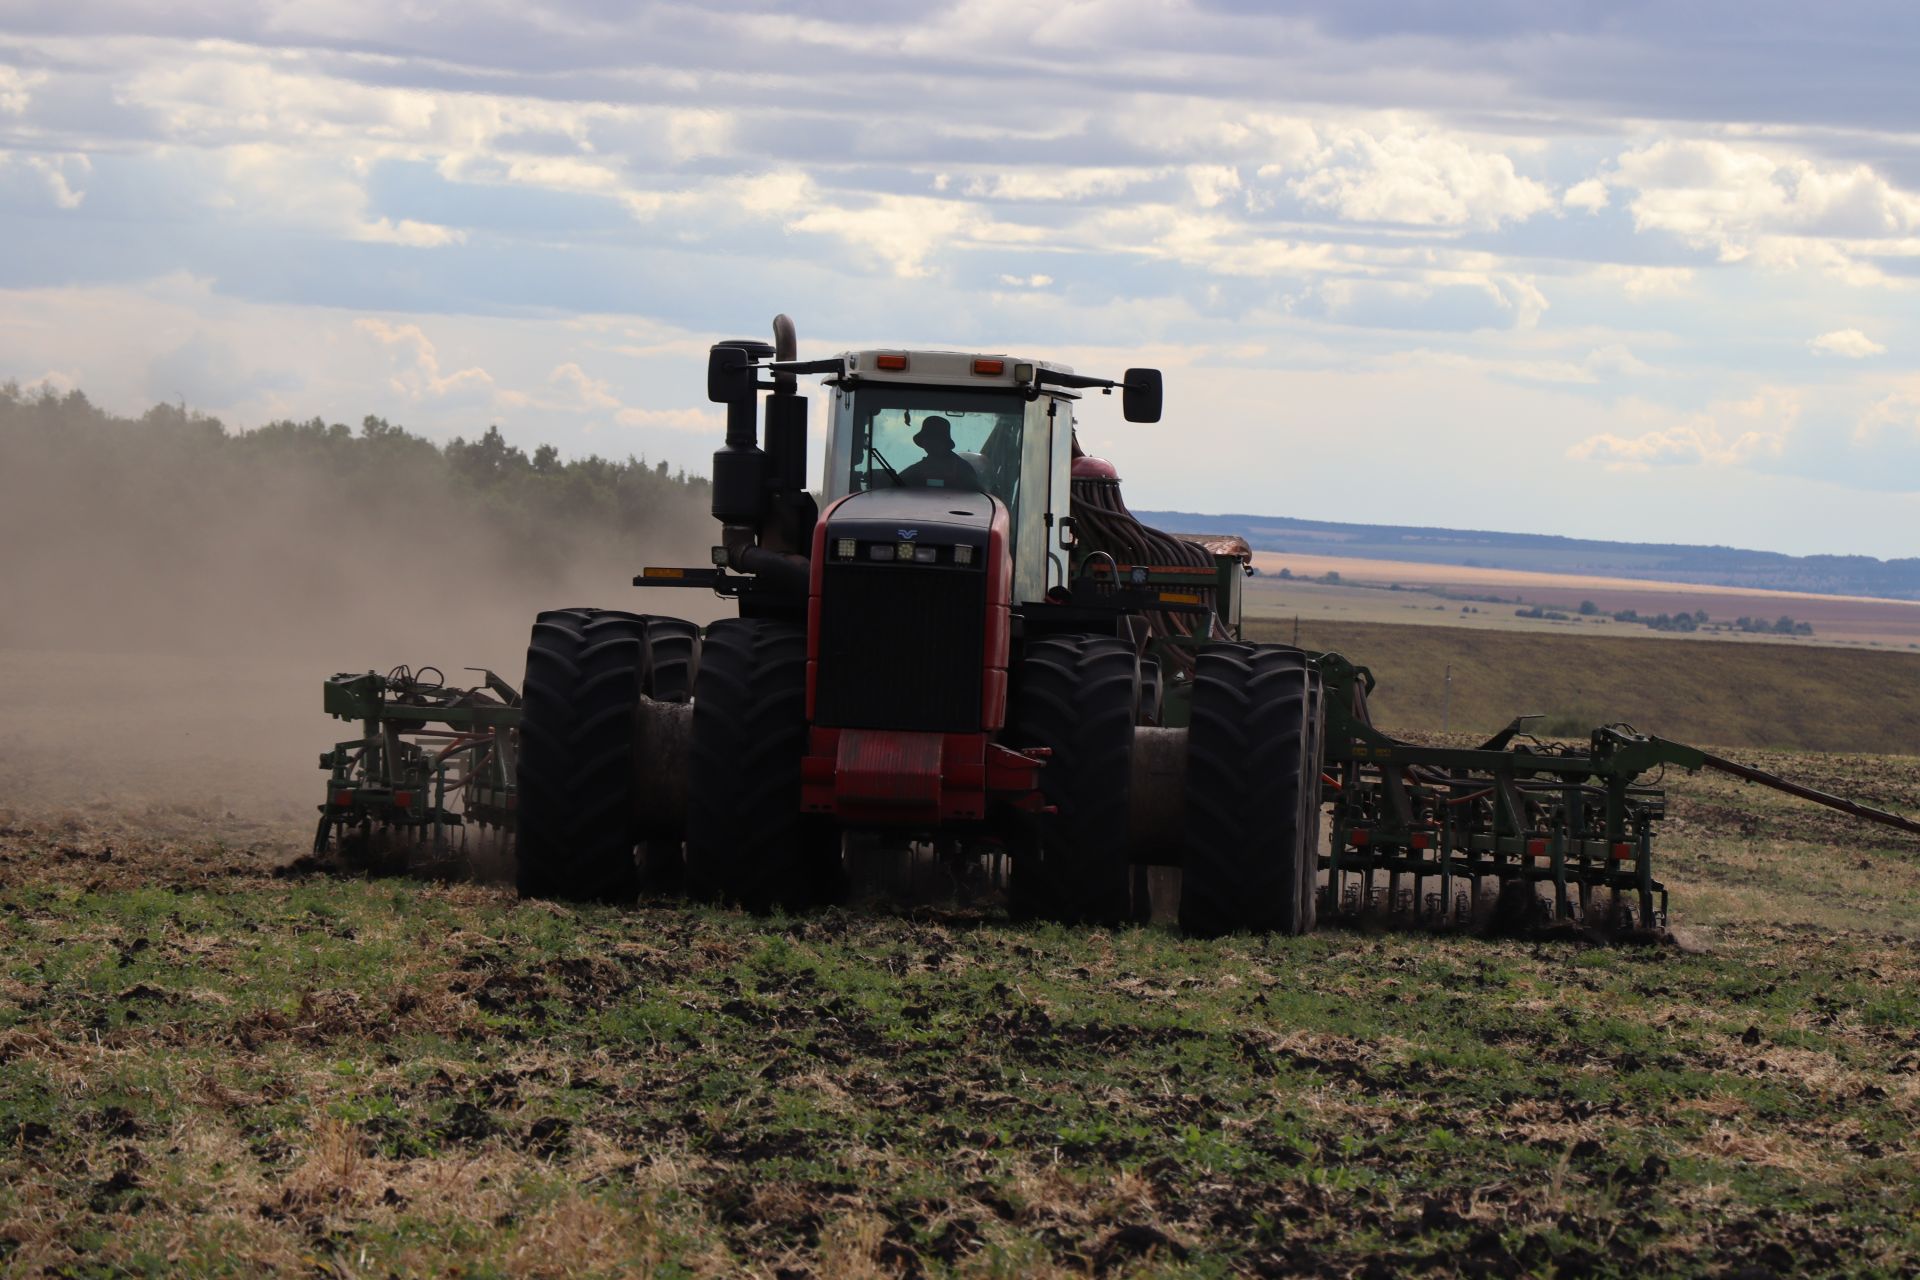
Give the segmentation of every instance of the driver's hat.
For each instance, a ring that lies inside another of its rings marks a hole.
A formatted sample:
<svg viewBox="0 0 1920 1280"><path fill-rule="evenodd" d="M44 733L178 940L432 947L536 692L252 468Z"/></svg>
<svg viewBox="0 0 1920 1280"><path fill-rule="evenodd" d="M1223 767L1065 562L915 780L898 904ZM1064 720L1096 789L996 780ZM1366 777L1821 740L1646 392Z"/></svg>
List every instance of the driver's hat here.
<svg viewBox="0 0 1920 1280"><path fill-rule="evenodd" d="M913 443L924 449L932 449L936 442L941 446L950 449L954 447L949 420L942 416L932 415L924 418L920 428L913 438Z"/></svg>

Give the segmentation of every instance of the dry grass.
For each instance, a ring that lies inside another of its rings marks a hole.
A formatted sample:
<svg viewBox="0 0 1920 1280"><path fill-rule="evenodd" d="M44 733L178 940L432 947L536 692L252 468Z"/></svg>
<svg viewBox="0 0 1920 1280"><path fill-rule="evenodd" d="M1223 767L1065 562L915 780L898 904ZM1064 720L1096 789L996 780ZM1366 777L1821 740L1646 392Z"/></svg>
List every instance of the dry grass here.
<svg viewBox="0 0 1920 1280"><path fill-rule="evenodd" d="M1550 636L1451 628L1306 621L1301 624L1299 643L1312 651L1334 650L1375 671L1380 683L1371 701L1376 720L1391 731L1433 732L1441 729L1447 667L1453 672L1449 725L1457 732L1489 735L1519 713L1543 713L1565 734L1620 720L1676 740L1736 747L1898 755L1920 752L1920 655L1707 641L1683 644L1598 636ZM1250 622L1252 639L1292 641L1292 622Z"/></svg>

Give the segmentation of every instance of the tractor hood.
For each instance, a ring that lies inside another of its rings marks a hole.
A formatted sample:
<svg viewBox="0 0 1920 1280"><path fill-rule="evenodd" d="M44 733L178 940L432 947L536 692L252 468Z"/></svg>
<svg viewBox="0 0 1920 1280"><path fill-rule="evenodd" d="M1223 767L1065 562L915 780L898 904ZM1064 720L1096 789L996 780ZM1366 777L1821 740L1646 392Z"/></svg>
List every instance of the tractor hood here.
<svg viewBox="0 0 1920 1280"><path fill-rule="evenodd" d="M963 545L972 549L965 561L975 567L983 566L997 501L983 492L937 488L897 487L852 494L834 506L827 517L828 557L874 560L910 558L899 554L899 546L910 544L919 552L911 557L922 563L955 564L952 548ZM858 546L854 558L839 554L842 540L851 540ZM935 549L930 557L925 549Z"/></svg>

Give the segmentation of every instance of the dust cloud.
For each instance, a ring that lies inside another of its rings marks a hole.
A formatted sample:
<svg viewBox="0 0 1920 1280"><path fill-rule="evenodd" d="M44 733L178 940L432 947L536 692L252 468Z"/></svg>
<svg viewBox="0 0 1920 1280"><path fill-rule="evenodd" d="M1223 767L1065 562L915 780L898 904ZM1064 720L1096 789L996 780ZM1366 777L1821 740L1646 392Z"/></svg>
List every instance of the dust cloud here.
<svg viewBox="0 0 1920 1280"><path fill-rule="evenodd" d="M320 465L296 449L251 449L213 428L201 447L186 447L151 422L115 422L110 430L24 425L19 412L0 420L0 808L91 806L204 813L309 828L323 782L317 756L353 730L321 713L321 682L330 673L435 664L456 684L479 679L461 668L489 667L519 685L529 624L539 609L586 604L711 619L719 603L706 593L633 589L629 580L645 563L704 563L713 532L701 491L662 480L621 534L582 518L544 524L461 481L434 450L417 441L393 474Z"/></svg>

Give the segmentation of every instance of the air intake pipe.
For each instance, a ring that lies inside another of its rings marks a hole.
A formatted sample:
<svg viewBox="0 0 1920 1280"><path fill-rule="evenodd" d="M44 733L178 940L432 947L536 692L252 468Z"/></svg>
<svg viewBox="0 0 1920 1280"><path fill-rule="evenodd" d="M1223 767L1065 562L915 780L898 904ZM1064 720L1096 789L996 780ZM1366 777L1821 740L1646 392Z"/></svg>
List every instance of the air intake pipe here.
<svg viewBox="0 0 1920 1280"><path fill-rule="evenodd" d="M714 454L711 514L724 526L758 527L765 515L767 495L767 457L758 444L757 413L757 390L751 365L774 355L774 348L757 340L730 340L715 344L709 351L709 398L726 404L727 426L724 446Z"/></svg>
<svg viewBox="0 0 1920 1280"><path fill-rule="evenodd" d="M721 525L727 567L762 578L782 592L805 597L811 582L807 557L780 549L781 544L806 546L811 522L794 518L797 507L814 505L805 490L806 400L797 394L797 378L791 373L774 373L774 393L768 404L765 451L759 446L757 417L758 385L752 365L768 359L793 360L798 350L794 322L784 314L774 318L774 346L754 340L731 340L715 344L709 358L709 398L727 404L727 442L714 456L712 513ZM808 523L805 531L787 526Z"/></svg>

